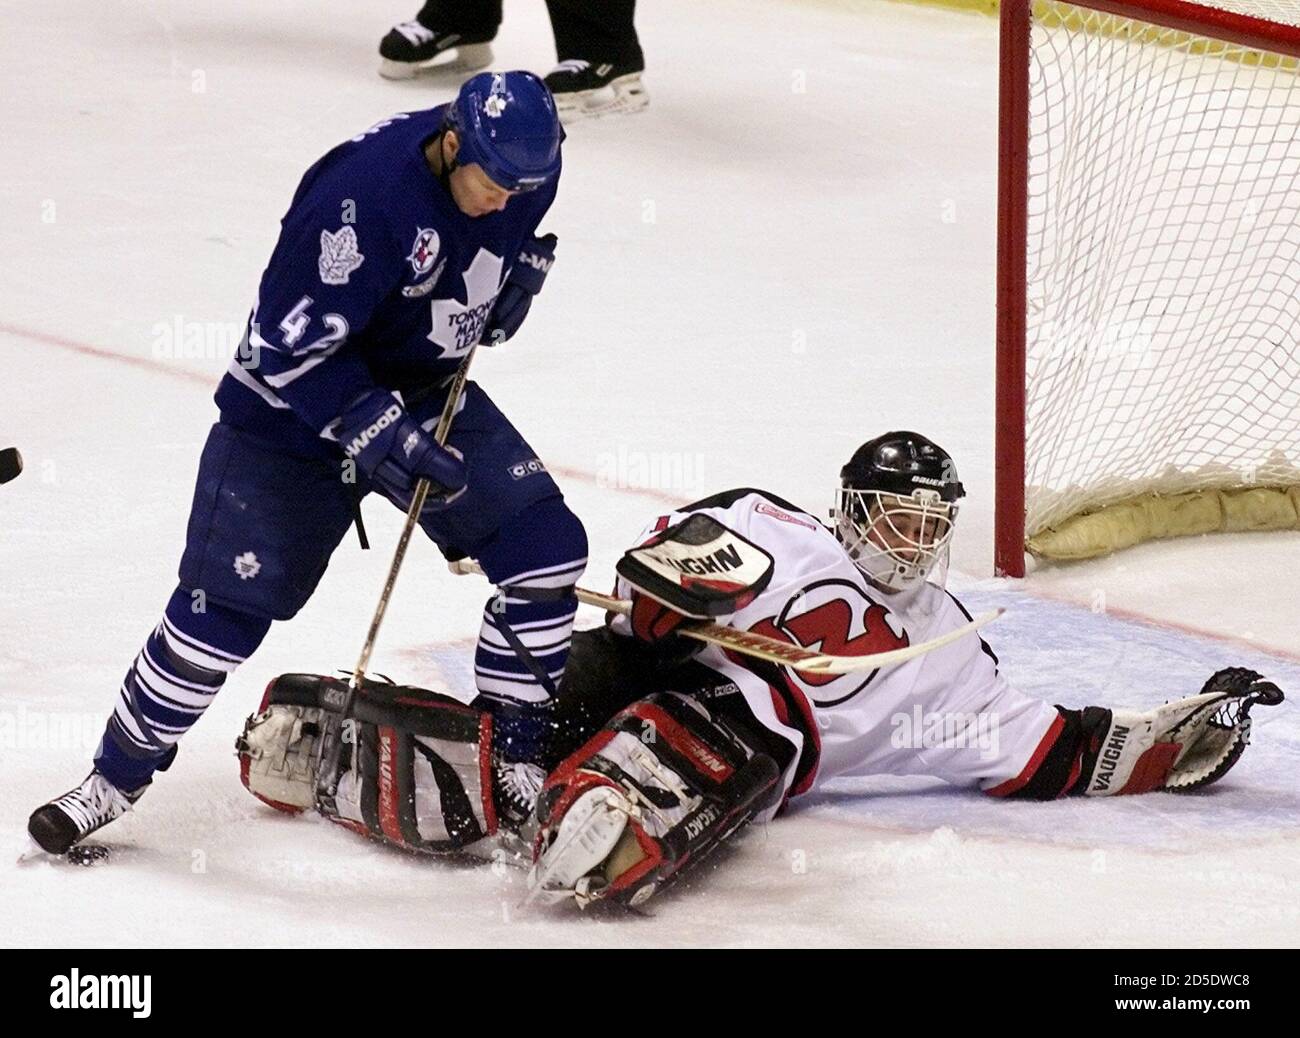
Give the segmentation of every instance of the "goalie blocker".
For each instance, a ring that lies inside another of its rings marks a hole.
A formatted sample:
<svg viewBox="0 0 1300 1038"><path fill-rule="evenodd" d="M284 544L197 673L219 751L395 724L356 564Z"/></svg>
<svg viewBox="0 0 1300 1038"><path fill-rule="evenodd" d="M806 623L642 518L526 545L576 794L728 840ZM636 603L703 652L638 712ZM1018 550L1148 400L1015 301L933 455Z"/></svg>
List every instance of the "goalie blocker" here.
<svg viewBox="0 0 1300 1038"><path fill-rule="evenodd" d="M630 618L634 634L649 643L664 638L686 619L710 620L732 614L752 602L770 583L775 563L770 553L706 514L693 513L687 519L657 532L645 542L625 552L615 568L633 589L633 606Z"/></svg>

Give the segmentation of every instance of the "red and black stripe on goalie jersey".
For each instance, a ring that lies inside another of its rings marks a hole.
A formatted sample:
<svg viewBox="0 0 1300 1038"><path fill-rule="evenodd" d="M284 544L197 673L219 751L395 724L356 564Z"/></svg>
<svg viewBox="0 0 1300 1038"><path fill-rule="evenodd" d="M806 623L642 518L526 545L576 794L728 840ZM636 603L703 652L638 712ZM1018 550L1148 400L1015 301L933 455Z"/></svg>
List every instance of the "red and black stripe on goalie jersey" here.
<svg viewBox="0 0 1300 1038"><path fill-rule="evenodd" d="M1019 775L985 791L991 796L1039 800L1048 800L1071 794L1083 794L1087 784L1079 781L1081 776L1093 774L1098 758L1104 750L1102 740L1111 726L1112 710L1094 706L1073 710L1057 705L1058 716ZM1152 778L1156 774L1163 776L1164 771L1157 768L1153 771L1140 769L1120 792L1127 793L1149 792L1158 785Z"/></svg>

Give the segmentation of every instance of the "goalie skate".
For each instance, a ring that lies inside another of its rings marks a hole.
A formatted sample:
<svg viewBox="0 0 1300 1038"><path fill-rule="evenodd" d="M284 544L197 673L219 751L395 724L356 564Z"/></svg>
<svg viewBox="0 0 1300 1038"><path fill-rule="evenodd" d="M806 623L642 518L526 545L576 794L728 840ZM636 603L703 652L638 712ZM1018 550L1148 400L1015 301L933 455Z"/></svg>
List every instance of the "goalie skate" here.
<svg viewBox="0 0 1300 1038"><path fill-rule="evenodd" d="M635 809L627 799L612 787L602 786L587 791L579 796L565 814L552 840L529 872L528 883L531 891L527 900L553 904L573 899L583 908L600 895L607 883L602 867L614 852Z"/></svg>

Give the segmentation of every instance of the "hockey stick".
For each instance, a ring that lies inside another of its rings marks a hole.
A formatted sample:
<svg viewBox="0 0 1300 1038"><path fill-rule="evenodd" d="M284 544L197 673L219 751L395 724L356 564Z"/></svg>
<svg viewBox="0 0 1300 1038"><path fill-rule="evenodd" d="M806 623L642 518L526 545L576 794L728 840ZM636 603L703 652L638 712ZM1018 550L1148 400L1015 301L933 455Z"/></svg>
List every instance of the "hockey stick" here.
<svg viewBox="0 0 1300 1038"><path fill-rule="evenodd" d="M706 622L690 622L677 628L675 632L687 637L808 673L843 674L902 663L948 645L998 619L1006 611L1002 606L975 616L967 623L933 639L894 650L867 655L853 656L822 653L774 638ZM625 616L631 613L632 602L579 587L574 591L580 602ZM450 564L451 571L458 574L484 574L474 560L463 559Z"/></svg>
<svg viewBox="0 0 1300 1038"><path fill-rule="evenodd" d="M401 567L411 538L430 489L429 480L421 479L416 482L404 525L378 602L369 627L356 667L350 680L341 710L341 717L348 717L356 695L363 685L366 671ZM448 391L447 399L434 431L434 440L440 447L445 446L457 406L462 396L471 362L478 344L472 346L461 362ZM342 738L335 738L322 762L319 792L332 797L337 788L337 771L342 749Z"/></svg>

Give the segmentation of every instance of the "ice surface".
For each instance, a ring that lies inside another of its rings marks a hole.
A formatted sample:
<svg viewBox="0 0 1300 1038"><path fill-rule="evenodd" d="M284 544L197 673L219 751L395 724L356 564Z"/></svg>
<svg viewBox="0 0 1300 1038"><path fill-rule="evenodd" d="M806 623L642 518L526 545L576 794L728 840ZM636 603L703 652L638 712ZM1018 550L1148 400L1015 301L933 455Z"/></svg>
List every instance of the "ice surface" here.
<svg viewBox="0 0 1300 1038"><path fill-rule="evenodd" d="M26 813L81 778L121 677L172 589L199 446L215 412L210 402L298 175L322 150L392 112L446 100L449 85L382 82L374 71L377 38L407 7L354 1L94 4L9 3L0 14L3 309L0 313L0 446L19 445L28 469L0 491L0 942L7 944L347 945L1298 944L1297 705L1259 711L1255 745L1228 779L1202 795L1046 804L999 804L969 792L886 779L833 789L739 841L685 887L653 903L653 919L521 911L518 873L408 858L314 820L276 816L239 787L231 743L267 680L281 671L352 666L401 520L378 501L366 506L374 552L344 542L312 603L236 675L134 814L103 833L119 852L103 869L11 863L24 845ZM476 361L476 375L547 459L594 536L588 583L603 586L618 552L657 507L729 486L759 485L818 510L856 443L888 427L919 427L953 450L970 495L956 538L957 581L972 607L1007 601L1014 609L988 634L1013 681L1056 702L1147 705L1191 691L1225 662L1255 664L1300 696L1299 534L1240 536L1146 546L1095 564L1040 570L1019 588L990 579L996 34L992 20L883 4L655 0L640 12L652 105L643 115L571 127L563 186L548 227L559 235L558 264L519 339ZM397 589L374 666L401 679L466 691L465 666L486 588L478 580L448 577L430 546L415 544ZM515 1L497 46L500 62L545 70L553 57L542 5Z"/></svg>

